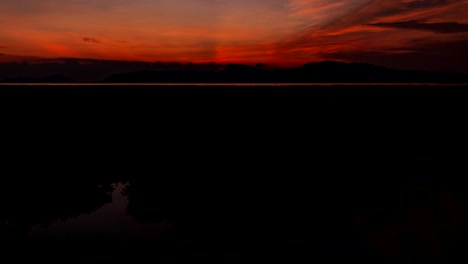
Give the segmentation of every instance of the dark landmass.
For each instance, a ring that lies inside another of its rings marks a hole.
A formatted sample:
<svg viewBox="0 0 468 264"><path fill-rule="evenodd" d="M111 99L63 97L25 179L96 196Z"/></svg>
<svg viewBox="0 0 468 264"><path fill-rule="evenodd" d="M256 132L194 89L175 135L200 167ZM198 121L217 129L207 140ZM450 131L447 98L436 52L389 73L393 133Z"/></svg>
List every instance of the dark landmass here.
<svg viewBox="0 0 468 264"><path fill-rule="evenodd" d="M7 83L71 83L74 81L70 78L65 76L59 75L51 75L53 76L48 76L43 78L25 77L9 78L3 79L2 82Z"/></svg>
<svg viewBox="0 0 468 264"><path fill-rule="evenodd" d="M229 64L223 70L215 72L197 71L148 71L113 75L104 80L104 82L113 83L464 83L468 82L468 74L416 71L399 70L367 64L326 61L318 63L310 63L294 69L282 69L270 70L258 67L243 65Z"/></svg>
<svg viewBox="0 0 468 264"><path fill-rule="evenodd" d="M156 62L152 63L146 62L112 61L88 59L66 59L46 60L39 60L34 62L10 63L0 63L0 80L7 78L29 77L36 78L42 78L53 75L59 75L68 76L76 82L97 82L102 80L113 74L140 71L163 71L184 70L207 71L216 71L222 69L224 65L213 63L197 64L189 63L185 64L179 63L170 63Z"/></svg>
<svg viewBox="0 0 468 264"><path fill-rule="evenodd" d="M287 69L281 69L273 68L263 64L258 64L254 66L234 64L222 65L213 63L207 64L153 63L94 61L81 61L70 60L62 63L24 64L0 64L0 70L3 69L0 78L4 75L9 77L3 79L2 82L22 82L26 83L33 82L70 82L69 77L56 78L61 75L68 76L77 82L133 83L468 83L468 74L464 73L435 72L406 70L401 70L360 63L348 63L329 61L307 64L297 68ZM58 74L53 77L48 77L51 73ZM18 75L31 77L17 77Z"/></svg>

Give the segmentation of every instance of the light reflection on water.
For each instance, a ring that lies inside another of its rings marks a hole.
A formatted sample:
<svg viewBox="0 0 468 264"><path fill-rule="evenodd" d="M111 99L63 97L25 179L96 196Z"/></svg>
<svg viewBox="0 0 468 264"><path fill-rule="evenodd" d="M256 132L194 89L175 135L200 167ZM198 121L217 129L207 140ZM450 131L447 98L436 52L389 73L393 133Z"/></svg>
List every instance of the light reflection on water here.
<svg viewBox="0 0 468 264"><path fill-rule="evenodd" d="M112 201L106 204L92 212L88 214L83 214L79 216L57 221L57 222L47 225L34 225L27 234L29 238L49 238L49 237L70 239L90 236L95 237L105 237L109 238L114 237L123 237L127 238L136 237L141 238L159 236L171 232L173 228L172 223L165 221L158 223L137 223L134 218L126 213L129 201L127 197L122 193L129 184L113 183Z"/></svg>
<svg viewBox="0 0 468 264"><path fill-rule="evenodd" d="M395 263L410 263L414 255L428 261L436 257L454 256L466 260L465 250L468 243L468 203L466 189L458 189L449 185L444 188L423 181L419 184L405 186L395 183L375 184L374 189L359 184L340 186L344 183L323 183L316 187L305 184L288 186L284 181L263 183L250 194L248 187L242 188L229 181L219 192L208 192L202 183L185 189L179 184L171 185L163 180L147 177L130 179L128 184L110 184L124 179L99 180L94 178L73 178L24 184L8 184L3 193L8 193L9 200L1 199L4 203L0 215L0 242L2 222L3 228L16 234L18 253L15 261L4 263L161 263L156 260L149 262L143 260L177 256L182 253L189 258L205 260L205 256L237 257L249 261L251 250L262 253L263 261L242 263L267 263L267 257L276 258L277 254L294 255L299 252L311 257L310 261L299 263L321 263L311 259L317 256L329 258L333 256L344 258L331 263L381 263L385 261L367 261L371 251L383 258L397 257ZM158 212L171 214L169 208L180 212L175 219L164 216L157 221ZM22 199L12 199L18 192L23 195ZM184 198L180 203L174 201L177 197ZM66 260L47 261L58 257ZM213 263L234 263L218 261ZM187 192L186 196L178 196Z"/></svg>
<svg viewBox="0 0 468 264"><path fill-rule="evenodd" d="M83 87L90 86L150 86L159 87L176 86L213 87L223 86L228 87L284 87L323 86L467 86L468 84L458 83L449 84L439 83L0 83L0 86L85 86Z"/></svg>

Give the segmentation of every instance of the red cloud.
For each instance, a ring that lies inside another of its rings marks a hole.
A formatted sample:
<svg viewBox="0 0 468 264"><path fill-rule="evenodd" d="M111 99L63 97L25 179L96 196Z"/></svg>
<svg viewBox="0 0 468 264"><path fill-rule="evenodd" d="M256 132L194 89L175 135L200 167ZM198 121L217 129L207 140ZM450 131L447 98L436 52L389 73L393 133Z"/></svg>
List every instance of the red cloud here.
<svg viewBox="0 0 468 264"><path fill-rule="evenodd" d="M72 15L54 13L47 9L47 16L42 15L36 16L36 12L29 13L23 17L13 14L18 9L11 9L11 13L2 13L2 41L3 49L16 56L44 56L49 58L66 57L123 60L202 62L207 61L253 63L261 62L294 65L331 58L347 61L351 60L403 67L410 65L402 60L400 64L391 58L419 58L414 64L414 68L437 64L428 62L449 58L453 59L452 69L468 71L460 60L468 53L467 48L457 47L459 56L452 58L452 51L437 46L445 47L443 43L464 43L468 38L468 1L456 0L293 0L219 1L214 5L207 5L206 1L186 1L189 7L178 6L176 0L160 0L148 5L141 5L142 1L137 1L132 5L116 2L121 9L111 8L104 13L98 7L77 5L80 11ZM58 5L63 8L67 6L66 2L51 0ZM124 8L135 11L121 13L115 12ZM186 12L190 8L198 12ZM34 11L39 11L40 7L34 7ZM45 7L42 2L36 5Z"/></svg>
<svg viewBox="0 0 468 264"><path fill-rule="evenodd" d="M466 13L468 6L468 1L456 1L434 0L429 1L383 0L376 0L360 7L357 11L341 17L320 28L312 27L278 44L275 50L275 55L286 59L321 60L330 58L348 61L359 61L387 65L404 68L410 65L415 68L439 68L436 62L443 62L445 70L468 71L468 65L462 62L468 57L468 46L458 45L456 50L458 55L453 57L453 50L443 48L449 44L468 42L468 27Z"/></svg>

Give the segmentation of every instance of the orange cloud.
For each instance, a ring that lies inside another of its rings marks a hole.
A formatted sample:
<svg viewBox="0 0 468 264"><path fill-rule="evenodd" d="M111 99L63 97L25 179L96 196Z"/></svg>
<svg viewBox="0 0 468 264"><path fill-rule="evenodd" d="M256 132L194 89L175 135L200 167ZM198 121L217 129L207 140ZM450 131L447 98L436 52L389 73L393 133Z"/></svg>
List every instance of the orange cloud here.
<svg viewBox="0 0 468 264"><path fill-rule="evenodd" d="M50 0L37 1L29 0L5 0L0 8L0 45L3 52L13 58L20 56L53 58L66 57L125 60L162 61L186 61L203 62L208 61L253 63L262 62L291 65L326 59L369 61L370 54L380 54L378 64L393 65L392 61L385 58L393 54L408 54L419 60L422 67L431 57L438 60L445 55L450 56L449 51L437 48L436 43L461 43L468 39L466 27L468 23L468 2L457 0L260 0L256 1L244 0L233 1L221 0L163 0L159 1L137 0L131 2L118 0L72 0L68 1ZM458 48L461 60L468 49ZM456 57L453 65L463 65ZM435 45L424 45L420 43L432 43Z"/></svg>

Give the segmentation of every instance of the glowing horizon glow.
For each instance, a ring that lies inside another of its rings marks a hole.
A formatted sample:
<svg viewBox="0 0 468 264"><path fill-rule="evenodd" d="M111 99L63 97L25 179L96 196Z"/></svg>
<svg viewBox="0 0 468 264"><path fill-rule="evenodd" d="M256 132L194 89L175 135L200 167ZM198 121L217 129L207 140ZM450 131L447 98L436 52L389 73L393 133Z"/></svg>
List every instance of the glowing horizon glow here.
<svg viewBox="0 0 468 264"><path fill-rule="evenodd" d="M327 59L350 61L379 62L389 65L414 61L414 68L425 63L413 58L432 56L439 61L444 58L463 70L466 65L462 60L468 57L468 53L463 44L468 43L468 1L452 0L236 0L142 0L128 1L120 0L4 0L0 6L0 58L0 62L16 57L67 58L81 58L142 61L222 62L296 64ZM452 51L444 50L448 46L453 47Z"/></svg>

